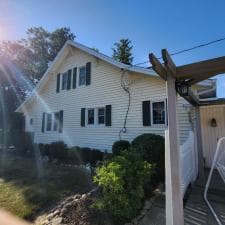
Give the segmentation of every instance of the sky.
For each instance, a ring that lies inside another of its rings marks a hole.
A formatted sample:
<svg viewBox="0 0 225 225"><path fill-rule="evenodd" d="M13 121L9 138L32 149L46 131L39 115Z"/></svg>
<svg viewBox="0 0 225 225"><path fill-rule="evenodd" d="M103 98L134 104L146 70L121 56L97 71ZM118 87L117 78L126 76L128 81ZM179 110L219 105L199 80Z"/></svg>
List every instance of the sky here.
<svg viewBox="0 0 225 225"><path fill-rule="evenodd" d="M70 27L72 32L77 36L75 40L87 46L97 48L101 52L111 56L113 44L122 38L128 38L132 41L134 60L134 64L146 61L148 60L148 54L152 52L159 57L161 53L161 49L167 48L170 53L188 48L204 43L225 37L225 0L219 0L141 0L138 1L126 0L42 0L0 0L0 41L7 40L17 40L26 37L26 30L31 27L37 26L41 26L50 31L60 27ZM177 55L173 57L176 65L180 65L225 55L225 41ZM225 75L218 75L218 97L225 97ZM142 66L149 66L148 63Z"/></svg>

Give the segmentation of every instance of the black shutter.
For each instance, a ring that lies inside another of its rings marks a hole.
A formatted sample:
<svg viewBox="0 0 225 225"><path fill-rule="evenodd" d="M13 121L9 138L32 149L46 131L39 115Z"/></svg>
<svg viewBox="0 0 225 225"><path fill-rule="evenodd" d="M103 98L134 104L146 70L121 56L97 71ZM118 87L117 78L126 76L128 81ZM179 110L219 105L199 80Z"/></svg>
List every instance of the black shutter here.
<svg viewBox="0 0 225 225"><path fill-rule="evenodd" d="M42 133L44 133L45 129L45 113L43 111L42 118Z"/></svg>
<svg viewBox="0 0 225 225"><path fill-rule="evenodd" d="M142 106L143 122L143 126L150 126L151 124L151 114L150 105L150 101L144 101L142 102Z"/></svg>
<svg viewBox="0 0 225 225"><path fill-rule="evenodd" d="M70 70L72 69L68 70L67 81L67 90L70 90L71 88L71 76L72 70Z"/></svg>
<svg viewBox="0 0 225 225"><path fill-rule="evenodd" d="M89 63L86 63L86 85L90 85L91 81L91 62L87 62Z"/></svg>
<svg viewBox="0 0 225 225"><path fill-rule="evenodd" d="M77 73L77 68L76 66L73 70L73 79L72 88L75 89L76 87Z"/></svg>
<svg viewBox="0 0 225 225"><path fill-rule="evenodd" d="M106 121L105 125L107 126L111 126L111 125L112 121L111 123L112 118L111 114L112 116L112 111L111 113L112 109L112 106L110 105L106 105L105 109L106 113L105 112L106 116Z"/></svg>
<svg viewBox="0 0 225 225"><path fill-rule="evenodd" d="M56 92L58 93L60 90L60 74L57 74L57 81Z"/></svg>
<svg viewBox="0 0 225 225"><path fill-rule="evenodd" d="M81 108L81 127L85 127L85 108Z"/></svg>
<svg viewBox="0 0 225 225"><path fill-rule="evenodd" d="M59 133L62 133L63 129L63 110L59 111Z"/></svg>

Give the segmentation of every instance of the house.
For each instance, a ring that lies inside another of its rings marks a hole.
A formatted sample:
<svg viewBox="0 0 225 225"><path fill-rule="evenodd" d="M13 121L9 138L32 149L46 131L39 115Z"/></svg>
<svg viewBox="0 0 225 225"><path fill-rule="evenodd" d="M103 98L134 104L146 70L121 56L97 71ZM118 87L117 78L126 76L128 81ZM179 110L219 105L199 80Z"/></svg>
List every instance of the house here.
<svg viewBox="0 0 225 225"><path fill-rule="evenodd" d="M164 131L167 127L167 98L165 88L165 82L151 69L142 68L123 64L114 60L109 57L76 42L68 41L51 64L31 96L22 104L20 105L16 111L24 114L25 118L25 130L34 134L34 143L50 143L56 141L63 141L70 146L78 146L89 147L104 150L111 150L112 145L116 140L123 139L130 141L137 136L143 133L152 133L164 135ZM178 111L180 145L182 145L188 137L189 132L192 128L192 118L194 114L194 110L189 103L182 98L178 97L177 111ZM200 95L202 90L205 94L207 90L211 91L214 86L214 82L208 80L194 87L197 94Z"/></svg>

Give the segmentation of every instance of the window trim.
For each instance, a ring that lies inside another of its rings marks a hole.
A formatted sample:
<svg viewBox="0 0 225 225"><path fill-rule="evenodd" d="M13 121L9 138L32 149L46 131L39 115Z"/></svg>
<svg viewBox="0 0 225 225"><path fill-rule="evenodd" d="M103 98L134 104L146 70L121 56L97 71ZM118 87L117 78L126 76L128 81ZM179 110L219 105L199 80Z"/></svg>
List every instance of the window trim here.
<svg viewBox="0 0 225 225"><path fill-rule="evenodd" d="M86 66L85 65L83 66L79 66L79 72L78 81L78 85L79 87L86 86ZM84 69L84 84L80 84L80 70L83 69Z"/></svg>
<svg viewBox="0 0 225 225"><path fill-rule="evenodd" d="M166 99L160 100L161 99L157 100L150 101L150 105L151 121L151 126L156 126L158 127L163 126L163 127L167 126L167 110L166 103ZM161 102L165 103L164 104L165 123L161 124L154 123L153 114L153 104L155 103L159 103Z"/></svg>

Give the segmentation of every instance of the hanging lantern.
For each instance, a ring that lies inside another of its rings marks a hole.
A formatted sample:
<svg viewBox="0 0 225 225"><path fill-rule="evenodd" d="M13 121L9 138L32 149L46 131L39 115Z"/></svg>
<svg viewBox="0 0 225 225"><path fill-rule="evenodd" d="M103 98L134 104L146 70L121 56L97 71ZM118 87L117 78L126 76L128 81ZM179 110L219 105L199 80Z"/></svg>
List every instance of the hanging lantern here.
<svg viewBox="0 0 225 225"><path fill-rule="evenodd" d="M185 81L181 82L177 81L176 84L176 91L182 96L188 96L189 94L189 84L186 82Z"/></svg>
<svg viewBox="0 0 225 225"><path fill-rule="evenodd" d="M217 122L215 118L212 118L210 122L211 127L217 127Z"/></svg>

